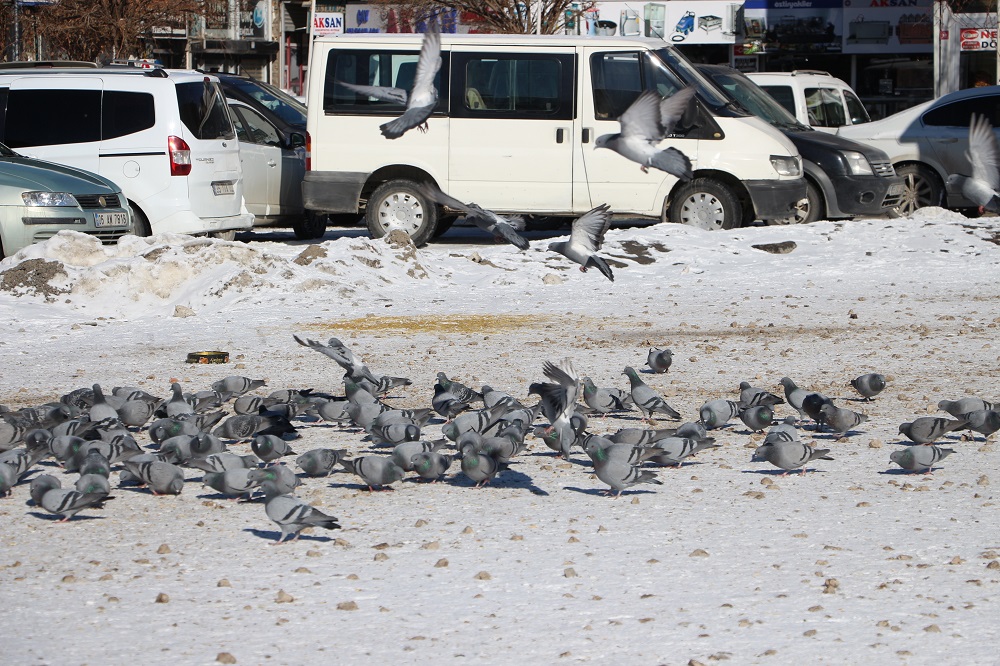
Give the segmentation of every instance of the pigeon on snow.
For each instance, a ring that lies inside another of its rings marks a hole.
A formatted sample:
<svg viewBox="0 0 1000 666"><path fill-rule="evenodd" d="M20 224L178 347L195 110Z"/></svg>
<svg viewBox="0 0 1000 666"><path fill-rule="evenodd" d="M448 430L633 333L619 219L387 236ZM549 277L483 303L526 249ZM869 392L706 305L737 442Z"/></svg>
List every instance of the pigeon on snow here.
<svg viewBox="0 0 1000 666"><path fill-rule="evenodd" d="M666 373L669 369L672 363L672 351L668 349L649 348L646 364L654 373Z"/></svg>
<svg viewBox="0 0 1000 666"><path fill-rule="evenodd" d="M948 188L959 188L964 196L984 210L1000 214L1000 146L989 120L984 116L972 114L969 132L969 147L966 154L971 164L971 176L952 174L947 177Z"/></svg>
<svg viewBox="0 0 1000 666"><path fill-rule="evenodd" d="M610 280L614 282L614 276L610 267L604 259L595 253L602 248L604 237L610 226L609 204L602 204L576 219L572 224L570 237L568 241L551 242L547 249L556 252L579 264L581 272L586 272L588 268L595 267Z"/></svg>
<svg viewBox="0 0 1000 666"><path fill-rule="evenodd" d="M851 380L850 384L863 397L866 402L871 400L883 390L886 386L886 379L883 375L876 373L868 373Z"/></svg>
<svg viewBox="0 0 1000 666"><path fill-rule="evenodd" d="M932 470L933 465L954 452L954 449L932 446L910 446L903 450L895 451L890 454L890 460L904 469L911 471L922 471L929 474Z"/></svg>
<svg viewBox="0 0 1000 666"><path fill-rule="evenodd" d="M899 425L898 432L917 444L929 444L950 432L964 428L967 422L963 420L950 420L943 417L928 417L915 418L912 422L905 422Z"/></svg>
<svg viewBox="0 0 1000 666"><path fill-rule="evenodd" d="M633 368L626 366L623 372L630 380L631 388L630 395L634 403L643 415L647 422L652 422L652 414L657 413L664 413L667 417L680 420L680 413L675 410L654 390L644 383Z"/></svg>
<svg viewBox="0 0 1000 666"><path fill-rule="evenodd" d="M765 444L756 448L751 461L766 461L779 468L786 471L781 476L786 476L789 471L801 468L801 474L805 474L805 465L809 462L816 459L827 460L834 460L828 454L830 449L817 449L798 441L769 442L765 439Z"/></svg>

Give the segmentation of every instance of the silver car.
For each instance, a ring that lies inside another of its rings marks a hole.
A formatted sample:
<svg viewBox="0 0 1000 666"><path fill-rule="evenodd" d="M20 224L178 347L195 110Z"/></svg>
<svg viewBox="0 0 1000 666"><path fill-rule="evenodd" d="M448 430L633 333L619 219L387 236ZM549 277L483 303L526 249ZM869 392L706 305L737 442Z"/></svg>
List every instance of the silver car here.
<svg viewBox="0 0 1000 666"><path fill-rule="evenodd" d="M105 243L114 243L122 236L133 232L133 216L120 187L108 179L87 171L22 156L0 143L0 258L11 255L33 243L44 241L63 230L73 230L95 236Z"/></svg>

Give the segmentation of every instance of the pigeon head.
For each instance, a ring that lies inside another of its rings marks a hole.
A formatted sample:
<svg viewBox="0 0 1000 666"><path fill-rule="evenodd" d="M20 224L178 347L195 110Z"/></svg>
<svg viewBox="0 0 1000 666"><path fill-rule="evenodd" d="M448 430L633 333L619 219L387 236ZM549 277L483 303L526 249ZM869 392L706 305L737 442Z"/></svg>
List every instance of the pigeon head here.
<svg viewBox="0 0 1000 666"><path fill-rule="evenodd" d="M606 134L598 137L595 141L595 148L611 148L610 144L621 135L619 134Z"/></svg>

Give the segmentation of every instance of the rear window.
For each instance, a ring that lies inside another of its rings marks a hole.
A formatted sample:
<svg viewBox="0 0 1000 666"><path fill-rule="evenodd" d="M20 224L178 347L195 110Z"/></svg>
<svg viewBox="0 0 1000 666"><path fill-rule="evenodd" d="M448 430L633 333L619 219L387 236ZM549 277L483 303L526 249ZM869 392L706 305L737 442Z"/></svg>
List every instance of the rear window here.
<svg viewBox="0 0 1000 666"><path fill-rule="evenodd" d="M101 90L14 90L9 92L3 143L14 149L25 147L97 142L101 137Z"/></svg>
<svg viewBox="0 0 1000 666"><path fill-rule="evenodd" d="M155 124L155 112L153 95L148 93L142 93L115 91L105 91L103 95L102 138L107 139L117 138L152 128Z"/></svg>
<svg viewBox="0 0 1000 666"><path fill-rule="evenodd" d="M183 83L176 85L177 96L181 120L194 137L201 140L234 139L235 134L222 93L213 82L206 80L198 83Z"/></svg>
<svg viewBox="0 0 1000 666"><path fill-rule="evenodd" d="M336 49L330 52L324 86L323 105L325 113L376 114L397 114L405 110L405 104L382 100L355 91L342 86L340 82L358 85L398 88L408 93L413 86L419 55L419 51L389 51ZM435 86L438 92L438 104L435 111L444 112L447 107L448 94L446 73L448 69L449 54L442 53L442 66L435 79Z"/></svg>
<svg viewBox="0 0 1000 666"><path fill-rule="evenodd" d="M783 107L792 115L796 116L795 102L793 90L790 86L772 85L763 85L762 88L769 94Z"/></svg>

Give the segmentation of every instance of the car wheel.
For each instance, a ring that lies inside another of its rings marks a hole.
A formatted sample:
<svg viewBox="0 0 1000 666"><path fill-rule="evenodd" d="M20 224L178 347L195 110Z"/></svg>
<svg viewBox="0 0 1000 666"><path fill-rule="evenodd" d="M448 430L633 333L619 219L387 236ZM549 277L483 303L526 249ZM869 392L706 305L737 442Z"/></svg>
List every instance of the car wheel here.
<svg viewBox="0 0 1000 666"><path fill-rule="evenodd" d="M800 201L796 208L795 214L791 219L793 224L803 224L812 223L822 218L825 211L825 202L822 194L817 186L811 181L807 179L806 184L807 195L805 199Z"/></svg>
<svg viewBox="0 0 1000 666"><path fill-rule="evenodd" d="M152 235L151 225L145 215L133 202L129 201L129 204L133 212L133 230L135 235L141 237L148 237Z"/></svg>
<svg viewBox="0 0 1000 666"><path fill-rule="evenodd" d="M416 183L410 180L402 179L388 181L379 186L368 198L365 216L367 226L372 237L379 238L396 229L402 230L410 236L415 246L423 246L432 237L437 226L437 206L419 191Z"/></svg>
<svg viewBox="0 0 1000 666"><path fill-rule="evenodd" d="M723 183L709 178L697 178L678 189L670 205L669 218L671 222L689 225L708 230L732 229L740 226L743 213L741 204L735 194Z"/></svg>
<svg viewBox="0 0 1000 666"><path fill-rule="evenodd" d="M292 226L296 239L301 240L310 240L322 238L325 235L327 227L327 216L323 214L312 211L307 211L301 216L296 218Z"/></svg>
<svg viewBox="0 0 1000 666"><path fill-rule="evenodd" d="M909 215L921 207L941 205L943 189L937 176L926 167L915 164L907 164L897 168L896 173L904 179L904 189L900 203L895 209L902 215Z"/></svg>
<svg viewBox="0 0 1000 666"><path fill-rule="evenodd" d="M210 232L209 236L216 239L226 241L234 241L236 236L236 230L225 230L227 231Z"/></svg>

